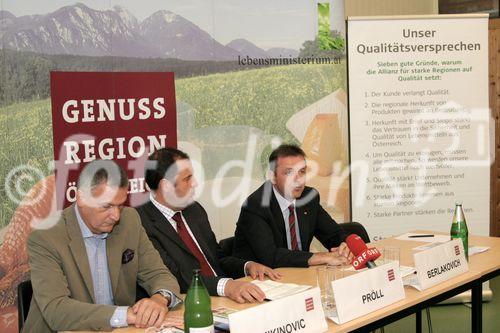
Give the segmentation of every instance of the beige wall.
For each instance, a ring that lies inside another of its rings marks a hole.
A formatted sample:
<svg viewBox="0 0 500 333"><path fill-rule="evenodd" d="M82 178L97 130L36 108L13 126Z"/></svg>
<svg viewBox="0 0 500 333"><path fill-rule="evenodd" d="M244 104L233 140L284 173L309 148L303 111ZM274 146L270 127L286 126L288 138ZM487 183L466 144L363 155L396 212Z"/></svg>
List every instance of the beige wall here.
<svg viewBox="0 0 500 333"><path fill-rule="evenodd" d="M363 16L386 15L408 15L431 14L438 14L438 0L345 0L345 12L346 16Z"/></svg>

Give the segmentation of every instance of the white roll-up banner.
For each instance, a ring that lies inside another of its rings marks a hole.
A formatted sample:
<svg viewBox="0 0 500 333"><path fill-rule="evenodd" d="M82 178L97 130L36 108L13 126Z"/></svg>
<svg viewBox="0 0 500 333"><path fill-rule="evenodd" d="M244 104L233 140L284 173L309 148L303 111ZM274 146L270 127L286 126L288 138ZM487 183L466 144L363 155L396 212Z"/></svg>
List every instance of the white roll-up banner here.
<svg viewBox="0 0 500 333"><path fill-rule="evenodd" d="M488 15L460 15L414 16L383 18L368 17L348 18L348 55L352 213L353 220L363 223L374 240L416 229L449 231L451 224L455 202L462 202L470 234L489 235L490 160L490 128L494 123L490 118L488 99Z"/></svg>

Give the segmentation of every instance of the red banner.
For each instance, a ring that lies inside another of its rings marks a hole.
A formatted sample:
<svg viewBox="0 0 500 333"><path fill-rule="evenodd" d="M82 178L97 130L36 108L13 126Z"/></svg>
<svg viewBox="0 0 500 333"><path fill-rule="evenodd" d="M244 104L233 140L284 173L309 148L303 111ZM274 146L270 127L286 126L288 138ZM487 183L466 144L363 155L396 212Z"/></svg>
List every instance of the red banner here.
<svg viewBox="0 0 500 333"><path fill-rule="evenodd" d="M130 201L133 205L143 200L133 200L144 191L144 160L152 151L165 146L176 147L176 109L174 79L173 73L64 72L51 72L51 90L54 154L56 174L57 208L61 209L75 200L77 179L80 172L86 164L96 159L109 159L115 161L127 170L130 181L129 187Z"/></svg>

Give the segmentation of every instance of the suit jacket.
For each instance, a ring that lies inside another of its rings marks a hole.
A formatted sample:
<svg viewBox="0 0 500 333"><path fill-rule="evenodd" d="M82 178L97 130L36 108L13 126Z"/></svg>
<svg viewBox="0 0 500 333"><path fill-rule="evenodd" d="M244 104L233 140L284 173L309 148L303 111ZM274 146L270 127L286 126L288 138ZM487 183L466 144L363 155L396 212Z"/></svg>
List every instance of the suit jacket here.
<svg viewBox="0 0 500 333"><path fill-rule="evenodd" d="M33 295L28 316L22 332L47 332L71 330L111 330L109 321L115 310L116 306L92 304L95 302L91 272L85 246L73 205L64 210L60 219L54 226L46 230L33 230L28 239L29 260L33 290ZM158 253L151 244L140 222L137 212L132 208L125 207L122 211L120 221L108 235L106 242L108 265L115 305L130 306L135 303L136 281L151 294L160 289L167 289L178 295L179 288L175 279L162 262ZM122 254L128 248L135 252L133 259L126 263L122 263Z"/></svg>
<svg viewBox="0 0 500 333"><path fill-rule="evenodd" d="M176 231L167 219L156 207L153 203L149 201L137 209L144 227L153 245L157 249L165 264L174 275L179 283L182 293L186 293L192 279L193 269L200 268L199 263L196 258L189 250L181 239ZM207 260L215 271L217 275L216 277L202 277L210 295L217 295L217 284L221 277L225 277L238 278L244 276L244 269L245 261L241 259L225 255L217 242L214 234L211 228L206 211L198 202L195 202L182 211L182 214L198 243Z"/></svg>
<svg viewBox="0 0 500 333"><path fill-rule="evenodd" d="M279 204L274 194L271 182L267 181L247 198L241 209L235 232L234 255L247 260L253 260L273 268L280 267L308 267L307 262L312 255L309 251L310 244L314 236L328 249L337 246L345 239L345 235L340 227L320 205L319 193L314 188L306 187L297 202L296 209L297 222L299 227L302 251L288 250L285 223Z"/></svg>

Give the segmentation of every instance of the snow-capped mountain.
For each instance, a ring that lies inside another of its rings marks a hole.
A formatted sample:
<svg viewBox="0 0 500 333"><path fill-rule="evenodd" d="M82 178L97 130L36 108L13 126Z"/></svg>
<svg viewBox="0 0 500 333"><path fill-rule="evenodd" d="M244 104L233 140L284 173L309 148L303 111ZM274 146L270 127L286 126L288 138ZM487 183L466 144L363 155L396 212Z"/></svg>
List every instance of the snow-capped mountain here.
<svg viewBox="0 0 500 333"><path fill-rule="evenodd" d="M0 47L16 50L52 54L63 54L103 56L158 57L191 60L231 60L236 58L238 53L234 50L219 43L206 32L188 20L179 15L165 10L157 11L141 22L131 13L122 7L117 6L109 10L94 10L81 3L70 6L66 6L46 15L34 15L17 17L7 11L0 11Z"/></svg>
<svg viewBox="0 0 500 333"><path fill-rule="evenodd" d="M151 44L156 46L160 51L161 57L177 58L187 60L231 60L236 58L237 54L233 49L224 46L211 37L208 33L203 30L196 25L181 16L166 10L162 10L156 12L144 20L141 24L141 35Z"/></svg>

